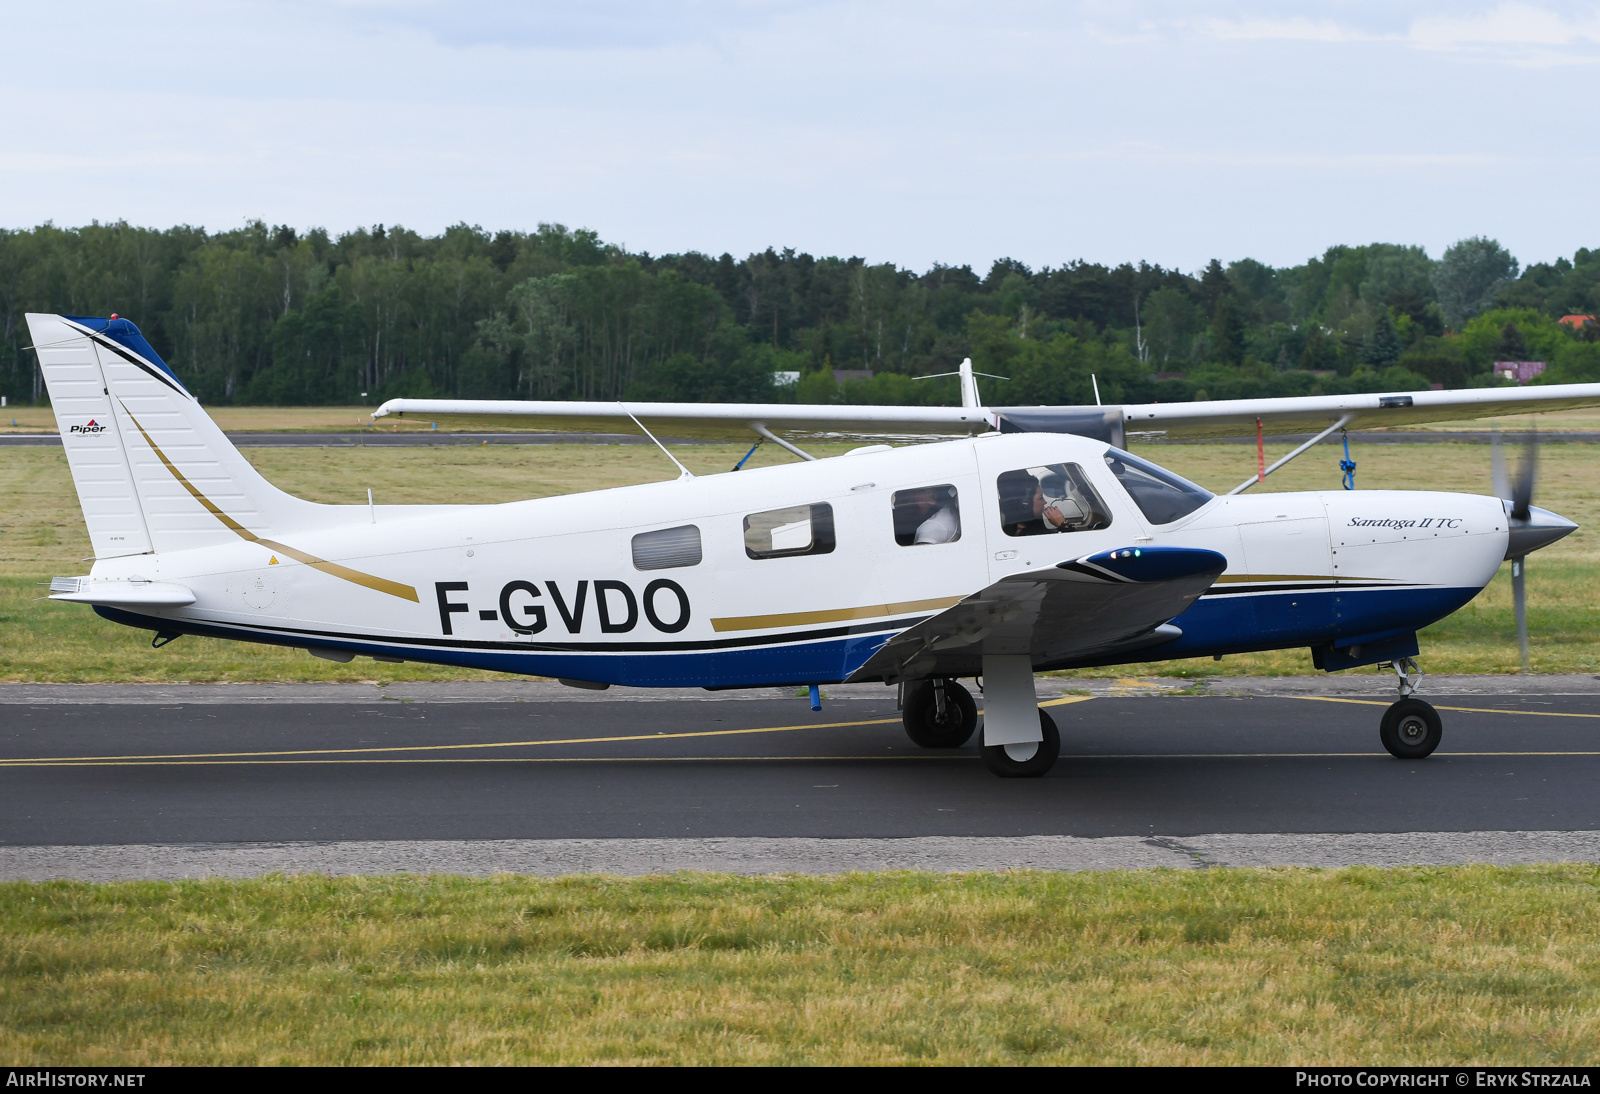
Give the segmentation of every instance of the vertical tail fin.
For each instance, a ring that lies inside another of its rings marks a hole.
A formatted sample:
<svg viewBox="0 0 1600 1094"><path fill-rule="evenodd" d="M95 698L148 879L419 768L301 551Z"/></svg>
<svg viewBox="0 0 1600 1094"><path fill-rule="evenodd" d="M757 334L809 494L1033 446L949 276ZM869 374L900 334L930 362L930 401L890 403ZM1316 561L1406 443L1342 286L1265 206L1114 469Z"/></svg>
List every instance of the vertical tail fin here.
<svg viewBox="0 0 1600 1094"><path fill-rule="evenodd" d="M962 398L962 407L967 408L977 408L981 407L973 366L970 358L964 358L959 367L959 373Z"/></svg>
<svg viewBox="0 0 1600 1094"><path fill-rule="evenodd" d="M97 558L186 549L232 540L243 527L258 535L311 523L323 507L286 495L262 478L231 443L130 321L32 313L26 317Z"/></svg>

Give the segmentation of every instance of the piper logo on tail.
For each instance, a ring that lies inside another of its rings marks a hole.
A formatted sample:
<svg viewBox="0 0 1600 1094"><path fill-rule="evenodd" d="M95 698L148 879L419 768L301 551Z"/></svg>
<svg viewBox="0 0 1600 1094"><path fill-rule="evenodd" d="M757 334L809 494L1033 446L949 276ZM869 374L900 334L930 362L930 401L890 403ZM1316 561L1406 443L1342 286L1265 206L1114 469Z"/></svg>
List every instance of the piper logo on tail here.
<svg viewBox="0 0 1600 1094"><path fill-rule="evenodd" d="M69 433L84 434L97 434L105 431L105 427L99 424L95 420L91 419L86 425L76 425L69 427Z"/></svg>

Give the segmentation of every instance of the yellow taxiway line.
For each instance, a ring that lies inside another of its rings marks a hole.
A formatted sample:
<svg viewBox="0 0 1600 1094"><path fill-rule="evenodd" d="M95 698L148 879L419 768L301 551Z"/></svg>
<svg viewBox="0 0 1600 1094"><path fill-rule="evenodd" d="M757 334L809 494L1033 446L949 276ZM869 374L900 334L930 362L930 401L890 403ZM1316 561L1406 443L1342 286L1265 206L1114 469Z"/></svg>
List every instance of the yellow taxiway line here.
<svg viewBox="0 0 1600 1094"><path fill-rule="evenodd" d="M390 746L363 748L335 748L265 751L146 755L24 758L0 760L0 766L65 763L80 761L160 761L205 760L357 754L365 755L396 752L443 751L563 745L602 744L623 742L776 733L809 729L840 728L893 723L900 719L876 719L869 720L806 725L631 735L594 738L579 738L442 745Z"/></svg>
<svg viewBox="0 0 1600 1094"><path fill-rule="evenodd" d="M276 763L310 765L389 764L769 762L892 760L908 761L977 759L972 754L908 752L902 755L712 756L623 757L455 757L421 756L382 758L376 754L403 752L420 753L573 745L595 745L629 742L735 736L894 724L899 717L753 728L624 735L607 737L357 748L77 757L61 756L0 759L0 767L238 766ZM1386 754L1375 752L1349 752L1062 754L1062 760L1142 760L1301 759L1314 758L1387 759ZM1600 756L1600 750L1444 752L1440 756L1468 758L1563 757ZM1600 714L1443 706L1437 709L1457 712L1585 718L1600 718ZM1283 696L1296 699L1387 707L1384 701L1315 696ZM1039 703L1042 708L1090 701L1090 696L1067 696Z"/></svg>
<svg viewBox="0 0 1600 1094"><path fill-rule="evenodd" d="M1457 712L1529 715L1552 717L1587 718L1591 719L1600 718L1600 713L1584 713L1468 707L1435 705L1438 710ZM1369 700L1316 696L1282 696L1287 698L1324 702L1389 707L1394 701Z"/></svg>
<svg viewBox="0 0 1600 1094"><path fill-rule="evenodd" d="M175 754L155 754L70 757L66 756L0 759L0 767L39 766L84 766L96 764L173 763L184 761L213 763L231 761L255 762L268 758L382 754L397 752L433 752L561 745L583 745L776 733L831 728L844 728L898 723L899 717L866 720L738 729L626 735L596 738L579 738L438 745L395 746ZM1041 708L1088 701L1089 696L1068 696L1040 703Z"/></svg>

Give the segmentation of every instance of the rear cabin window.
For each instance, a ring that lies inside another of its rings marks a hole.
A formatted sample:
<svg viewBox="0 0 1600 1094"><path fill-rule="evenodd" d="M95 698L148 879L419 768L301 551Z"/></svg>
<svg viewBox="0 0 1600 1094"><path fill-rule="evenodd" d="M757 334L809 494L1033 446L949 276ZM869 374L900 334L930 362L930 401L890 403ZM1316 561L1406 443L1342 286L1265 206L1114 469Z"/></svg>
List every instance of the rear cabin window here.
<svg viewBox="0 0 1600 1094"><path fill-rule="evenodd" d="M1105 462L1143 514L1154 525L1168 524L1194 512L1214 498L1211 492L1165 469L1119 449L1111 448L1105 456Z"/></svg>
<svg viewBox="0 0 1600 1094"><path fill-rule="evenodd" d="M745 517L743 522L746 553L752 560L831 553L835 548L833 512L829 503L812 503L763 512Z"/></svg>
<svg viewBox="0 0 1600 1094"><path fill-rule="evenodd" d="M702 559L702 552L700 530L693 524L637 534L632 539L632 557L635 568L643 571L699 565Z"/></svg>
<svg viewBox="0 0 1600 1094"><path fill-rule="evenodd" d="M949 543L960 539L961 529L957 490L953 485L938 485L898 491L891 495L895 541L902 546L916 546Z"/></svg>
<svg viewBox="0 0 1600 1094"><path fill-rule="evenodd" d="M1002 530L1011 537L1095 530L1108 527L1112 520L1110 512L1077 464L1054 464L1009 471L998 476L999 507Z"/></svg>

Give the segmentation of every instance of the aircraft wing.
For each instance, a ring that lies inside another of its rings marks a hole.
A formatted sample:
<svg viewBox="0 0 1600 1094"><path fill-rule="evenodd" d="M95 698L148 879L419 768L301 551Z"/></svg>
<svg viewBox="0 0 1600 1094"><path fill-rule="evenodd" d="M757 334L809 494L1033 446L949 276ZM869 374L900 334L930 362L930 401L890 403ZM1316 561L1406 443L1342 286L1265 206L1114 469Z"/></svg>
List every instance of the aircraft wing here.
<svg viewBox="0 0 1600 1094"><path fill-rule="evenodd" d="M1254 433L1258 417L1266 434L1320 432L1349 415L1344 427L1352 430L1417 425L1434 422L1471 419L1600 406L1600 383L1430 391L1126 405L1121 407L1124 434L1159 433L1175 438L1236 437ZM1052 408L1015 408L997 411L1015 429L1046 432L1045 419Z"/></svg>
<svg viewBox="0 0 1600 1094"><path fill-rule="evenodd" d="M631 414L657 434L683 438L749 442L761 427L780 433L843 438L929 435L962 436L994 429L990 415L981 408L954 407L640 402L390 399L374 411L373 418L457 426L562 432L632 432Z"/></svg>
<svg viewBox="0 0 1600 1094"><path fill-rule="evenodd" d="M655 432L674 437L742 442L765 432L837 439L960 436L991 430L1074 433L1125 445L1128 435L1153 434L1180 439L1239 436L1254 433L1258 418L1264 434L1316 433L1342 421L1347 429L1372 429L1600 406L1600 384L1562 385L1099 406L978 407L562 401L391 399L377 409L372 418L467 427L564 432L613 432L631 429L630 415Z"/></svg>
<svg viewBox="0 0 1600 1094"><path fill-rule="evenodd" d="M1181 637L1181 629L1167 622L1185 611L1227 567L1225 556L1209 550L1160 546L1127 548L1090 554L1049 567L1008 576L888 640L850 679L858 680L981 675L984 655L1028 655L1039 668L1160 644Z"/></svg>

